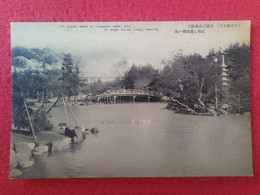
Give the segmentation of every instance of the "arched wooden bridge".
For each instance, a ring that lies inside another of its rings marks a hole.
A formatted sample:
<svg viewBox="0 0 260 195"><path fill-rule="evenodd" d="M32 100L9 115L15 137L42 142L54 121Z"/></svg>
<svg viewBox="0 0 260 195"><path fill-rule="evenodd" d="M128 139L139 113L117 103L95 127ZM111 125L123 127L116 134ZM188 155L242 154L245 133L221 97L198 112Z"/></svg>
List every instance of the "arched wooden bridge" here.
<svg viewBox="0 0 260 195"><path fill-rule="evenodd" d="M86 99L101 103L112 103L131 102L157 102L161 100L161 95L152 91L145 90L125 89L118 89L116 90L108 90L105 92L101 94L88 97Z"/></svg>

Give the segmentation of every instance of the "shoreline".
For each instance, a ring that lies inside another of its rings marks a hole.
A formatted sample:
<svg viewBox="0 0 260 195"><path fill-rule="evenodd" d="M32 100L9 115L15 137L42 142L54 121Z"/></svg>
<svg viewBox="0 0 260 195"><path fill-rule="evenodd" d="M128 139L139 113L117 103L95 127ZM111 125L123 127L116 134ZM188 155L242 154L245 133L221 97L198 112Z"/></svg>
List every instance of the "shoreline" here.
<svg viewBox="0 0 260 195"><path fill-rule="evenodd" d="M37 141L35 141L32 135L26 135L25 133L26 131L21 132L12 130L11 133L10 159L9 174L9 178L16 178L23 174L23 170L29 168L34 165L35 157L40 156L49 152L66 150L70 148L72 143L71 142L71 138L61 134L54 131L42 131L37 134Z"/></svg>

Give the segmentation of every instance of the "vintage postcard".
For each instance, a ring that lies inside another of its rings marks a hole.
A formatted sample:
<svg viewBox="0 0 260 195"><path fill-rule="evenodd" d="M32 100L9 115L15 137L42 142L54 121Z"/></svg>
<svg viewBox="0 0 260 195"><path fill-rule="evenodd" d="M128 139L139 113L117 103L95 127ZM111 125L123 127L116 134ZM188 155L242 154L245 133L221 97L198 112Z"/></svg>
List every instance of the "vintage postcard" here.
<svg viewBox="0 0 260 195"><path fill-rule="evenodd" d="M250 21L187 21L183 22L124 22L48 23L11 23L12 90L12 113L10 159L10 178L78 178L101 177L169 177L204 176L253 176L252 165L250 107Z"/></svg>

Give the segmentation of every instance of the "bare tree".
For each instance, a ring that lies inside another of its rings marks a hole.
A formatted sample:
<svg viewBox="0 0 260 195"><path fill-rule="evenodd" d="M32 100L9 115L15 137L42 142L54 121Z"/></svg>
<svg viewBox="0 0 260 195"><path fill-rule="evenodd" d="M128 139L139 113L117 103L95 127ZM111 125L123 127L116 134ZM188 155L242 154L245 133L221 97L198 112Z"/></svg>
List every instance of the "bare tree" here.
<svg viewBox="0 0 260 195"><path fill-rule="evenodd" d="M128 68L128 62L126 58L124 58L122 59L115 64L113 65L114 71L117 77L122 78L127 70L128 70L129 66Z"/></svg>

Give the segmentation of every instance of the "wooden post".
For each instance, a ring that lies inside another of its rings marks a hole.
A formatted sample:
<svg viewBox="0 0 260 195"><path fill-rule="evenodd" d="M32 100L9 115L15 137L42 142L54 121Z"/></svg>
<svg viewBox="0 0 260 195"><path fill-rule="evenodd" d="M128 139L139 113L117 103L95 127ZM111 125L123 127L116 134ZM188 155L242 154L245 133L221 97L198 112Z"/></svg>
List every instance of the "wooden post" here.
<svg viewBox="0 0 260 195"><path fill-rule="evenodd" d="M65 100L72 115L74 119L77 126L79 127L79 123L78 123L74 114L72 111L72 110L69 104L68 103L68 102L64 96L64 98Z"/></svg>
<svg viewBox="0 0 260 195"><path fill-rule="evenodd" d="M46 116L56 104L59 100L60 98L59 96L56 101L50 106L46 113Z"/></svg>
<svg viewBox="0 0 260 195"><path fill-rule="evenodd" d="M26 111L29 121L33 134L35 141L37 141L37 140L34 130L31 120L28 110L27 105L25 100L24 99L24 103L26 110Z"/></svg>
<svg viewBox="0 0 260 195"><path fill-rule="evenodd" d="M115 105L116 101L116 96L114 96L113 98L113 102Z"/></svg>
<svg viewBox="0 0 260 195"><path fill-rule="evenodd" d="M63 103L65 111L66 121L66 125L69 126L68 116L66 106L64 98L65 99L63 96Z"/></svg>

